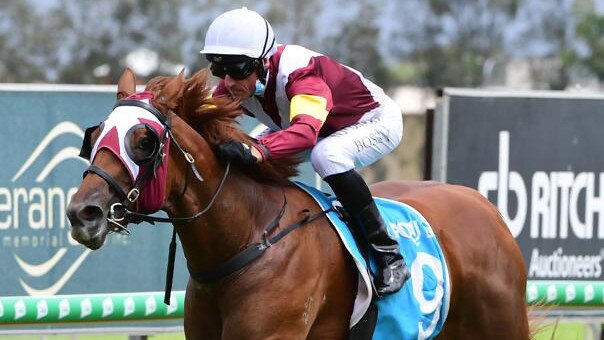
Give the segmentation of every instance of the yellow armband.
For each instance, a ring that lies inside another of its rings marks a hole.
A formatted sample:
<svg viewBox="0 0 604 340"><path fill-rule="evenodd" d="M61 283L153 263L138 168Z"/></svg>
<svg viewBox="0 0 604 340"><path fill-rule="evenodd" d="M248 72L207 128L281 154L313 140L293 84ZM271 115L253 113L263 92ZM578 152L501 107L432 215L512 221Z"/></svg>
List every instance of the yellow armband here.
<svg viewBox="0 0 604 340"><path fill-rule="evenodd" d="M296 116L300 114L304 114L309 115L323 122L325 121L328 113L327 108L327 101L324 97L311 95L296 95L291 99L290 110L290 122Z"/></svg>

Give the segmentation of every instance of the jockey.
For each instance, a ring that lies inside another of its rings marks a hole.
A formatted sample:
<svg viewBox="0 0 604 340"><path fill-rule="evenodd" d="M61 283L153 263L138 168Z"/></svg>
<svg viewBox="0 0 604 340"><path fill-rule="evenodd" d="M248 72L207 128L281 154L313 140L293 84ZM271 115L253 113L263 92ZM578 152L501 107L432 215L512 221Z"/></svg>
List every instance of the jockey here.
<svg viewBox="0 0 604 340"><path fill-rule="evenodd" d="M218 145L219 156L238 163L249 164L291 156L306 150L311 150L310 158L314 169L330 186L351 219L351 225L369 242L371 251L378 265L377 276L374 280L378 295L393 293L399 290L410 275L396 240L391 237L366 184L355 168L370 165L398 146L402 137L402 115L398 106L382 90L355 70L341 64L326 56L297 45L277 45L271 25L260 14L244 8L224 12L212 22L206 34L203 52L209 62L212 74L222 79L214 92L214 96L228 96L239 101L247 113L269 127L252 147L231 140Z"/></svg>

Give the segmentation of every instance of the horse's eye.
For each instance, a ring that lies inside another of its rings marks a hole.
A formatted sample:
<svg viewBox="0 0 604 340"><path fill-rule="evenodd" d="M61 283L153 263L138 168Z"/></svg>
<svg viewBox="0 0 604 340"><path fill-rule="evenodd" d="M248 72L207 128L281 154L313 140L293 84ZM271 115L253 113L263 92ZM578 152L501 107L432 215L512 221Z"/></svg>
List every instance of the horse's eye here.
<svg viewBox="0 0 604 340"><path fill-rule="evenodd" d="M136 163L140 165L149 161L153 156L157 150L156 150L159 146L159 142L154 132L149 129L144 127L142 123L138 125L134 126L127 132L125 139L126 151L129 157Z"/></svg>
<svg viewBox="0 0 604 340"><path fill-rule="evenodd" d="M148 150L148 149L153 147L154 146L154 142L153 139L147 136L146 136L141 139L139 144L139 148L143 150Z"/></svg>

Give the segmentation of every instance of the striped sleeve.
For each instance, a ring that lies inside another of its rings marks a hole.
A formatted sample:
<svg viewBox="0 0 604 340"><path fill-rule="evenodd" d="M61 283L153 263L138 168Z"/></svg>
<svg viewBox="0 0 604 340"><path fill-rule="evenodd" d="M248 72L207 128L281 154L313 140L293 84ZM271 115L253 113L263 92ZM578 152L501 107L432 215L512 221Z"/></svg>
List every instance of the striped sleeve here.
<svg viewBox="0 0 604 340"><path fill-rule="evenodd" d="M313 147L317 141L319 132L322 122L308 115L301 114L294 117L289 128L274 132L262 138L257 142L265 148L263 157L266 159L277 159L290 156Z"/></svg>
<svg viewBox="0 0 604 340"><path fill-rule="evenodd" d="M272 133L259 140L259 143L265 147L268 153L264 158L276 159L291 156L299 152L312 148L317 142L320 130L326 120L332 102L330 89L324 81L316 76L300 74L299 76L293 74L286 88L287 95L290 99L290 126L283 130Z"/></svg>

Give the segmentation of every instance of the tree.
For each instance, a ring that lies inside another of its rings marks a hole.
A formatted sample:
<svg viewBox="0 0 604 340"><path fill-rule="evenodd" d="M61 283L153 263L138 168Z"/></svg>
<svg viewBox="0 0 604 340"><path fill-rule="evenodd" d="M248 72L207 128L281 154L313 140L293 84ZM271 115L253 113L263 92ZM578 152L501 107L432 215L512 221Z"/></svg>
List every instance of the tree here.
<svg viewBox="0 0 604 340"><path fill-rule="evenodd" d="M16 0L7 0L3 2L3 8L0 12L0 56L0 82L37 82L52 76L54 72L52 65L56 64L59 57L55 47L58 45L60 28L55 17L47 19L34 10L27 2Z"/></svg>
<svg viewBox="0 0 604 340"><path fill-rule="evenodd" d="M533 81L537 83L544 83L549 89L562 90L566 88L570 81L570 71L574 62L569 58L572 54L574 35L573 31L574 17L572 11L573 2L566 0L531 0L522 2L516 22L515 36L509 47L510 53L517 58L537 60L531 64L531 70ZM544 64L543 59L549 61ZM549 65L545 69L543 65Z"/></svg>
<svg viewBox="0 0 604 340"><path fill-rule="evenodd" d="M308 0L304 1L294 0L270 0L268 3L269 7L264 13L257 11L261 14L264 14L265 18L270 22L275 32L275 35L278 43L296 44L303 45L313 48L317 48L317 31L316 31L318 15L325 4L321 3L316 0Z"/></svg>
<svg viewBox="0 0 604 340"><path fill-rule="evenodd" d="M54 7L48 17L60 18L62 24L60 45L57 82L72 83L115 83L125 66L124 59L129 53L141 48L146 48L157 53L160 61L159 66L165 65L180 64L182 59L181 46L183 38L180 31L179 14L181 0L125 0L118 3L87 0L75 2L67 0L60 0L59 5ZM166 70L158 68L148 75L166 74ZM99 70L101 66L106 70L105 74L95 74L93 70Z"/></svg>
<svg viewBox="0 0 604 340"><path fill-rule="evenodd" d="M328 44L325 48L325 53L331 56L347 65L360 71L367 77L378 84L382 87L388 89L392 84L392 78L379 49L380 34L380 30L377 24L378 18L376 6L373 2L367 1L357 2L356 14L341 24L339 31L331 37L327 39Z"/></svg>
<svg viewBox="0 0 604 340"><path fill-rule="evenodd" d="M404 18L399 19L401 26L392 35L391 41L401 41L405 43L391 46L391 52L403 59L411 60L422 73L423 85L434 87L453 86L480 86L483 82L483 66L488 58L493 58L504 53L504 29L516 13L518 5L516 0L481 0L477 1L463 0L432 0L427 2L419 1L406 1L397 3L398 7L393 13Z"/></svg>
<svg viewBox="0 0 604 340"><path fill-rule="evenodd" d="M568 57L570 63L575 61L581 64L597 77L599 81L604 81L604 16L598 15L594 13L584 13L577 25L577 35L585 44L587 48L587 52L582 56L577 53L574 53Z"/></svg>

